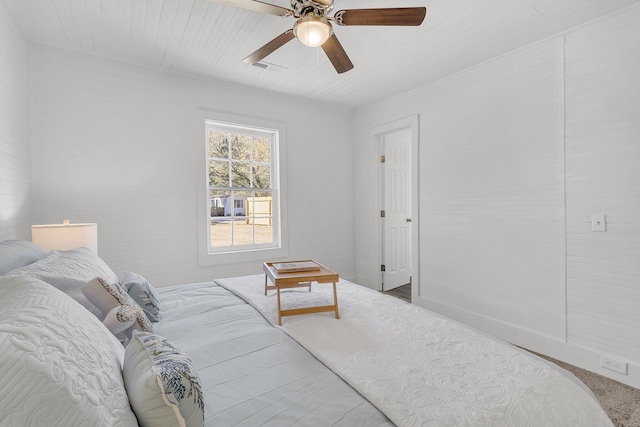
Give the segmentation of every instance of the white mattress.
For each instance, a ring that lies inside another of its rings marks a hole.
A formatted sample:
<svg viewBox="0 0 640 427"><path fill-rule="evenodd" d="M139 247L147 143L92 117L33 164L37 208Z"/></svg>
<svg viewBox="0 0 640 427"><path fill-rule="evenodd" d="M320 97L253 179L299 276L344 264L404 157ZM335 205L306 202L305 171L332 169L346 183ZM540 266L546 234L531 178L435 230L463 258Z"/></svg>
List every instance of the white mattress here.
<svg viewBox="0 0 640 427"><path fill-rule="evenodd" d="M339 321L332 312L284 317L282 329L295 339L380 409L398 426L514 426L523 427L612 426L611 422L589 389L570 373L527 352L447 318L372 290L342 280L338 283ZM233 291L251 303L273 324L278 324L275 291L264 296L264 274L217 280L219 284ZM310 294L303 287L282 292L283 310L311 305L326 305L332 302L331 286L315 284Z"/></svg>
<svg viewBox="0 0 640 427"><path fill-rule="evenodd" d="M251 306L225 289L209 282L177 286L158 289L161 309L161 321L154 324L154 331L176 343L192 360L198 370L204 390L205 404L205 426L253 426L262 425L285 426L293 425L308 426L379 426L392 424L380 411L281 330L273 327Z"/></svg>

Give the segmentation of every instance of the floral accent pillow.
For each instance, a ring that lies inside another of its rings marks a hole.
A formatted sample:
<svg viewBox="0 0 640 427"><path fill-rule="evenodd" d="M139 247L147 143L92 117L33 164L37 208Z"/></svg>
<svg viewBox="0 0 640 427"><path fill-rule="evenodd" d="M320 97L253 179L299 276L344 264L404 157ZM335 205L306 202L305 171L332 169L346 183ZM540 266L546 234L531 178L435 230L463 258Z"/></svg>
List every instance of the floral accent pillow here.
<svg viewBox="0 0 640 427"><path fill-rule="evenodd" d="M159 298L150 282L140 275L132 272L124 272L123 278L120 284L137 304L143 309L148 319L152 322L159 322L159 310L160 312Z"/></svg>
<svg viewBox="0 0 640 427"><path fill-rule="evenodd" d="M185 427L201 427L204 423L204 404L202 388L197 371L191 360L178 348L165 338L155 334L134 331L130 342L126 349L123 370L125 384L131 405L140 425L152 425L156 427L172 427L177 425Z"/></svg>

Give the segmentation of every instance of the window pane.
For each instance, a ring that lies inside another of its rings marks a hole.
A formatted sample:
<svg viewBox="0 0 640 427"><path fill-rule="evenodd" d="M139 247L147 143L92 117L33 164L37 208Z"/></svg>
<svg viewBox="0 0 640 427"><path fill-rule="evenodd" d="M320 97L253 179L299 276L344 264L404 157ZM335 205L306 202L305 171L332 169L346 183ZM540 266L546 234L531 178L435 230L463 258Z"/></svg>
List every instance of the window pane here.
<svg viewBox="0 0 640 427"><path fill-rule="evenodd" d="M209 178L210 186L215 187L229 187L229 161L209 161Z"/></svg>
<svg viewBox="0 0 640 427"><path fill-rule="evenodd" d="M226 218L218 218L216 219L212 219L210 228L211 230L211 246L214 247L230 246L232 243L232 223L230 219Z"/></svg>
<svg viewBox="0 0 640 427"><path fill-rule="evenodd" d="M249 188L250 186L250 170L249 163L231 162L231 186L236 188L240 187Z"/></svg>
<svg viewBox="0 0 640 427"><path fill-rule="evenodd" d="M232 151L232 159L237 160L241 160L250 161L250 147L251 137L245 135L237 134L233 134L231 147Z"/></svg>
<svg viewBox="0 0 640 427"><path fill-rule="evenodd" d="M233 245L247 245L253 243L253 228L252 224L247 224L247 220L244 219L240 220L234 220L234 230Z"/></svg>
<svg viewBox="0 0 640 427"><path fill-rule="evenodd" d="M238 192L234 191L229 199L229 206L234 208L231 211L231 215L234 216L243 217L247 215L247 201L249 192L236 191Z"/></svg>
<svg viewBox="0 0 640 427"><path fill-rule="evenodd" d="M270 192L256 192L253 196L249 198L248 208L249 210L247 216L272 216L272 197Z"/></svg>
<svg viewBox="0 0 640 427"><path fill-rule="evenodd" d="M253 142L253 161L258 162L266 162L266 163L270 162L270 141L265 138L255 138Z"/></svg>
<svg viewBox="0 0 640 427"><path fill-rule="evenodd" d="M210 157L224 158L228 158L228 133L219 131L210 130L208 133L208 151Z"/></svg>
<svg viewBox="0 0 640 427"><path fill-rule="evenodd" d="M230 213L225 212L228 203L228 199L232 193L230 191L210 190L210 215L213 217L230 216Z"/></svg>
<svg viewBox="0 0 640 427"><path fill-rule="evenodd" d="M254 196L250 197L248 205L249 210L248 214L247 222L254 225L254 235L256 244L271 243L273 242L273 238L272 197L271 192L256 192Z"/></svg>
<svg viewBox="0 0 640 427"><path fill-rule="evenodd" d="M268 243L273 243L273 235L272 218L255 218L255 244Z"/></svg>
<svg viewBox="0 0 640 427"><path fill-rule="evenodd" d="M271 188L270 179L270 165L253 165L253 188Z"/></svg>

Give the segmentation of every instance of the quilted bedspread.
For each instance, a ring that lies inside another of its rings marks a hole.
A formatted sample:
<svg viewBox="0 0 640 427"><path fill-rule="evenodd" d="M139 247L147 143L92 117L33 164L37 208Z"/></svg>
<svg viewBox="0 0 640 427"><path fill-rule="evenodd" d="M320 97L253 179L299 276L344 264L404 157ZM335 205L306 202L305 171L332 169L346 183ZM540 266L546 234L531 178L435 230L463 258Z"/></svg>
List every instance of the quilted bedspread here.
<svg viewBox="0 0 640 427"><path fill-rule="evenodd" d="M273 327L251 306L225 289L208 282L159 288L162 320L154 325L154 331L175 343L188 355L198 370L204 393L205 405L205 426L272 426L276 427L289 426L381 427L391 425L390 421L376 408L282 331Z"/></svg>
<svg viewBox="0 0 640 427"><path fill-rule="evenodd" d="M527 352L452 320L372 290L342 280L338 283L339 321L330 313L284 317L282 329L328 366L400 426L533 426L612 426L611 422L591 392L570 373ZM275 290L264 296L264 274L234 278L221 279L216 282L246 300L264 315L273 325L278 325ZM327 305L332 303L331 285L314 284L311 293L300 287L282 292L282 309L297 308L312 305Z"/></svg>

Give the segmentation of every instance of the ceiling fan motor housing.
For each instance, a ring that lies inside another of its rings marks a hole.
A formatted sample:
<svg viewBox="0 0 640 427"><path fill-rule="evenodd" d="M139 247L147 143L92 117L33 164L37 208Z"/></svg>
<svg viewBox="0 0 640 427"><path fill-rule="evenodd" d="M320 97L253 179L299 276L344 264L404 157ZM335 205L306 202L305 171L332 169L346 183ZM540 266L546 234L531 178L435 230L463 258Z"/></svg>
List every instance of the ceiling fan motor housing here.
<svg viewBox="0 0 640 427"><path fill-rule="evenodd" d="M320 15L324 15L330 12L333 8L333 0L291 0L291 6L294 12L296 17L302 17L310 13L316 13Z"/></svg>

